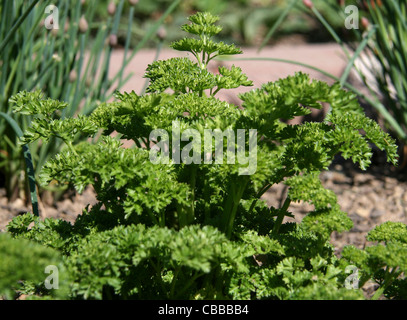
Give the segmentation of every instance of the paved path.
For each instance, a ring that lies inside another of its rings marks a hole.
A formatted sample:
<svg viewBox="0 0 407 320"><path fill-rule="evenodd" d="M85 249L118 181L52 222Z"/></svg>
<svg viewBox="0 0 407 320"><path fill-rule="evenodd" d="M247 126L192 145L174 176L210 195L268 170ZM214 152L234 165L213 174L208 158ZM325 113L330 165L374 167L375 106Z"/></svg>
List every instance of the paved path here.
<svg viewBox="0 0 407 320"><path fill-rule="evenodd" d="M336 76L340 76L346 65L343 53L338 45L334 44L300 44L296 45L282 45L264 48L259 54L256 48L242 48L243 54L234 56L240 58L266 57L292 60L311 65L322 69ZM270 61L235 61L234 64L242 69L254 83L254 87L243 88L238 90L223 90L216 96L238 104L240 100L235 99L237 93L253 89L259 87L264 83L277 80L280 78L292 75L297 71L302 71L310 74L311 78L323 80L332 83L333 81L320 73L310 69L296 65L286 63ZM131 72L134 74L121 91L133 91L140 93L146 81L143 77L147 65L153 62L156 54L154 50L140 50L125 70L126 75ZM114 63L114 61L122 62L123 56L123 50L115 50L112 57L113 61L111 65L110 74L116 74L119 63ZM161 52L158 58L161 60L179 56L184 56L187 54L170 49L166 49ZM222 61L222 65L232 65L231 61Z"/></svg>

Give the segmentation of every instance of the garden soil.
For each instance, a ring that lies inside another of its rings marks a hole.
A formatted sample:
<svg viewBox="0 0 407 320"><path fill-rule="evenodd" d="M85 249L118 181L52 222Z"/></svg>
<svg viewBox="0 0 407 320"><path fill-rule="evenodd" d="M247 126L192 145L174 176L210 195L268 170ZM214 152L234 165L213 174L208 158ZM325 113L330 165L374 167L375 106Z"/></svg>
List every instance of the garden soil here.
<svg viewBox="0 0 407 320"><path fill-rule="evenodd" d="M375 151L372 165L367 171L363 172L349 162L338 157L327 172L322 173L321 178L324 185L335 192L342 210L346 212L354 223L354 227L348 232L332 235L332 241L339 255L344 245L352 244L360 248L368 245L365 239L367 232L380 223L387 221L399 221L407 224L407 169L403 167L395 168L387 164L383 153ZM244 54L238 58L276 58L296 61L320 68L336 76L340 76L346 65L341 49L335 44L282 44L263 49L260 53L251 48L243 49ZM234 64L242 68L256 88L269 81L274 81L300 71L308 73L312 78L326 81L332 85L333 80L314 70L301 66L281 62L265 61L225 61L215 62L210 66L214 72L219 64L229 66ZM41 198L40 209L42 218L61 218L74 223L76 218L88 204L95 204L95 198L92 189L88 189L81 195L73 193L55 202L46 197ZM141 50L134 58L125 71L125 75L132 73L131 79L124 85L121 91L133 91L141 93L146 84L143 75L146 67L153 62L156 56L156 52L151 50ZM12 203L8 203L4 188L0 189L0 231L4 231L8 222L14 217L30 210L28 206L22 198ZM264 198L270 205L277 206L281 205L287 190L283 185L275 185L265 194ZM219 98L236 104L240 104L237 94L254 88L250 87L237 90L225 90L219 93ZM289 210L295 214L295 221L299 222L307 211L312 210L312 206L306 203L295 203L290 206ZM113 52L110 74L116 73L123 58L123 50L118 49ZM158 55L158 59L166 59L172 57L179 56L179 53L171 50L164 50ZM312 116L320 119L320 113L313 113ZM367 114L371 116L375 114L367 109Z"/></svg>

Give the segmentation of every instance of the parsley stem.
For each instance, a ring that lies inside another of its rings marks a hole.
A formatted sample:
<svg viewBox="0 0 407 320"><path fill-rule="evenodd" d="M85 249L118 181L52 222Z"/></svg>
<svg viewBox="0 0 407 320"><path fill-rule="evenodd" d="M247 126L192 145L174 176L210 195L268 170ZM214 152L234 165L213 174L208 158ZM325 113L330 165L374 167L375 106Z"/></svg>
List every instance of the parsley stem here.
<svg viewBox="0 0 407 320"><path fill-rule="evenodd" d="M155 270L158 281L160 284L161 288L164 294L166 291L166 289L162 280L162 277L161 272L162 268L160 267L150 258L149 261L154 270Z"/></svg>
<svg viewBox="0 0 407 320"><path fill-rule="evenodd" d="M275 236L277 235L282 224L284 218L286 214L288 208L291 202L291 198L287 197L282 207L283 208L280 208L277 218L272 231L273 236Z"/></svg>
<svg viewBox="0 0 407 320"><path fill-rule="evenodd" d="M210 95L214 96L222 89L218 87L217 88L213 93L213 94Z"/></svg>
<svg viewBox="0 0 407 320"><path fill-rule="evenodd" d="M261 189L260 190L256 195L255 199L253 201L249 210L249 214L251 214L254 209L255 206L257 202L266 191L270 188L272 184L270 183L266 183L266 185Z"/></svg>
<svg viewBox="0 0 407 320"><path fill-rule="evenodd" d="M195 213L195 193L196 183L197 167L194 165L193 164L191 171L191 178L190 182L191 190L191 201L190 208L188 211L189 216L187 218L187 223L191 223L194 219Z"/></svg>
<svg viewBox="0 0 407 320"><path fill-rule="evenodd" d="M377 300L381 297L384 292L397 277L399 276L400 272L395 272L398 271L398 267L394 268L390 271L388 271L388 266L386 266L384 280L382 284L375 293L371 299L372 300Z"/></svg>
<svg viewBox="0 0 407 320"><path fill-rule="evenodd" d="M224 230L228 238L230 238L232 233L234 223L238 207L249 179L245 175L245 179L243 181L239 181L239 183L232 181L229 189L228 200L225 206L223 214L224 224Z"/></svg>
<svg viewBox="0 0 407 320"><path fill-rule="evenodd" d="M72 141L69 141L65 139L63 139L66 144L71 152L76 156L78 156L77 152L75 150L73 147Z"/></svg>
<svg viewBox="0 0 407 320"><path fill-rule="evenodd" d="M173 297L176 281L178 277L178 275L181 269L181 265L178 265L175 270L174 273L173 278L171 282L171 287L170 291L169 296L168 298L171 299Z"/></svg>
<svg viewBox="0 0 407 320"><path fill-rule="evenodd" d="M181 297L184 292L196 281L196 279L206 274L204 272L200 272L198 273L197 273L193 276L189 278L188 282L184 285L183 284L183 289L179 291L176 297L173 298Z"/></svg>

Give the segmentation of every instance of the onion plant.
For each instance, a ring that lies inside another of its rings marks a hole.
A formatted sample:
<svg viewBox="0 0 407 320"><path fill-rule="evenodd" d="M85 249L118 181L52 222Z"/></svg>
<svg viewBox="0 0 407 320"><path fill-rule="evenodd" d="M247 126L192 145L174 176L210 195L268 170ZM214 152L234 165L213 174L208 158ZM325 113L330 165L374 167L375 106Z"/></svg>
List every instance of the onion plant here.
<svg viewBox="0 0 407 320"><path fill-rule="evenodd" d="M374 77L374 86L368 81L365 73L359 72L372 93L377 86L378 92L375 93L384 99L384 103L386 108L391 114L397 124L390 127L405 144L407 141L407 80L406 76L407 72L407 3L402 0L389 0L391 1L370 2L366 2L368 24L367 28L377 27L376 35L367 45L367 55L368 60L361 60L367 64L367 69ZM356 34L361 37L362 31Z"/></svg>
<svg viewBox="0 0 407 320"><path fill-rule="evenodd" d="M61 113L62 119L77 114L89 114L99 102L109 100L115 91L125 84L131 75L124 77L124 69L134 57L136 53L148 40L153 38L166 17L173 11L180 1L174 1L156 23L145 33L145 37L130 55L129 48L132 24L128 23L128 30L124 45L126 53L120 64L119 72L114 75L108 73L112 50L116 44L119 23L123 15L124 0L113 1L105 8L109 13L105 22L96 22L95 13L99 2L78 0L66 1L44 1L34 0L28 1L18 0L14 1L0 0L0 174L5 177L5 183L8 199L13 201L24 192L24 160L22 148L17 143L19 135L6 119L12 117L16 125L23 131L28 127L32 120L32 116L12 114L10 97L23 90L30 91L41 90L47 97L68 103L69 107ZM30 148L37 174L47 159L59 152L63 144L57 139L53 139L46 143L33 143ZM132 21L136 3L129 1L131 8L128 20ZM59 29L49 27L51 11L57 21L51 21L55 28L58 22ZM75 139L82 139L79 134Z"/></svg>
<svg viewBox="0 0 407 320"><path fill-rule="evenodd" d="M342 86L355 93L373 107L384 120L390 132L402 143L407 143L407 79L405 75L407 71L407 3L402 0L376 1L342 1L336 7L339 16L346 20L345 7L351 4L358 5L360 15L359 28L351 29L356 41L345 43L330 25L311 0L306 1L294 0L289 5L294 8L302 8L314 16L330 33L335 41L339 44L348 60L348 64L340 78L316 67L296 61L272 58L260 58L264 60L276 61L304 66L318 71L336 81L340 82ZM363 80L369 92L368 95L347 80L351 70L356 70ZM267 41L289 13L287 12L273 27L265 39ZM356 67L356 61L366 64L364 70ZM368 74L373 75L373 81L369 81Z"/></svg>

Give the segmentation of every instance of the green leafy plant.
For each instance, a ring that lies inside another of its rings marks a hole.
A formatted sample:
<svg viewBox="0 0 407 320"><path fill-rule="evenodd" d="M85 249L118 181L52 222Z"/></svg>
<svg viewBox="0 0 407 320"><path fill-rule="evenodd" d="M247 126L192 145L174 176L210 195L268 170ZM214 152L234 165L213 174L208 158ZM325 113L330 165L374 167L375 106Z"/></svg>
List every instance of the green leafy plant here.
<svg viewBox="0 0 407 320"><path fill-rule="evenodd" d="M8 232L16 238L28 239L60 251L72 280L70 297L78 299L362 299L362 290L349 290L344 287L344 269L348 262L337 258L329 241L331 233L349 230L353 221L341 210L334 193L324 188L319 178L321 171L327 170L335 155L339 153L359 164L363 170L370 165L371 142L386 152L390 162L397 164L396 145L391 137L380 129L379 125L364 115L355 95L340 88L339 82L332 86L299 73L242 94L242 108L215 98L218 91L252 84L238 67L220 67L216 75L208 71L208 63L217 56L238 54L242 51L234 45L214 41L213 37L221 31L217 17L209 13L196 13L182 29L194 36L172 43L174 49L189 52L196 60L177 58L155 62L147 67L145 75L151 81L145 94L117 93L115 102L101 103L90 115L59 119L55 114L67 105L54 100L46 100L37 92L25 92L13 97L16 111L36 116L20 140L22 144L56 136L65 142L66 148L45 164L41 170L40 181L43 186L52 183L71 186L81 193L87 185L93 185L99 202L94 207L86 207L73 225L59 220L42 220L29 214L15 218L8 226ZM281 207L269 207L261 197L275 183L286 183L289 194ZM329 103L332 109L324 121L289 125L284 121L311 113L311 108L322 108L322 103ZM229 136L212 136L210 146L198 144L195 135L184 136L188 129L203 136L206 130L245 133L243 145ZM290 202L307 201L315 207L300 223L285 223L283 218L294 216L290 212ZM96 143L89 142L75 143L74 136L79 132L89 137L102 136ZM247 161L229 161L231 145ZM166 145L170 150L156 148L165 138L180 142ZM204 162L208 155L223 155L223 161ZM123 148L122 140L132 140L134 147ZM162 132L161 138L151 136L151 132ZM120 137L110 137L115 130ZM179 160L175 154L183 150ZM23 104L18 101L27 100L32 102ZM170 160L165 154L175 155ZM257 134L249 134L254 128Z"/></svg>

